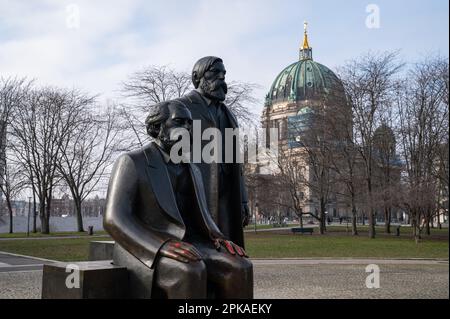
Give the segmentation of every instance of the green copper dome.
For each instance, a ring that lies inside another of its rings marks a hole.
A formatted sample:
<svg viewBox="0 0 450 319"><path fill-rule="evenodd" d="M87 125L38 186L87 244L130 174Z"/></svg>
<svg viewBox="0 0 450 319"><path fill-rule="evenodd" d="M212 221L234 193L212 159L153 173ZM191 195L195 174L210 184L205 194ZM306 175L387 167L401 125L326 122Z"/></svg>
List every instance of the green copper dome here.
<svg viewBox="0 0 450 319"><path fill-rule="evenodd" d="M305 58L292 64L285 68L276 78L266 98L266 106L270 106L274 103L287 102L294 102L308 100L319 100L333 95L340 96L344 96L344 90L341 82L335 74L330 69L319 63L313 61L312 58Z"/></svg>

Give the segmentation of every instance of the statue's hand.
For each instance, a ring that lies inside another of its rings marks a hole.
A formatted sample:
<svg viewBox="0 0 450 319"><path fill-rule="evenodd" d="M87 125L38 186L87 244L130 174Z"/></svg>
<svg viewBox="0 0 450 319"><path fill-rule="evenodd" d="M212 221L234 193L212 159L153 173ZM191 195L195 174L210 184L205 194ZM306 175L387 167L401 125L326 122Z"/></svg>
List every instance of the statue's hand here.
<svg viewBox="0 0 450 319"><path fill-rule="evenodd" d="M249 213L249 209L247 203L242 203L242 214L243 222L242 220L243 226L244 227L246 227L249 223L249 217L250 219Z"/></svg>
<svg viewBox="0 0 450 319"><path fill-rule="evenodd" d="M224 238L218 238L214 240L214 244L217 251L221 251L220 250L222 246L226 248L226 249L230 254L235 256L236 254L242 257L244 257L248 258L248 256L243 248L237 245L231 241L223 239Z"/></svg>
<svg viewBox="0 0 450 319"><path fill-rule="evenodd" d="M182 262L186 263L198 261L202 259L200 252L192 245L186 242L179 241L175 240L170 240L163 245L159 252L162 256L166 257Z"/></svg>

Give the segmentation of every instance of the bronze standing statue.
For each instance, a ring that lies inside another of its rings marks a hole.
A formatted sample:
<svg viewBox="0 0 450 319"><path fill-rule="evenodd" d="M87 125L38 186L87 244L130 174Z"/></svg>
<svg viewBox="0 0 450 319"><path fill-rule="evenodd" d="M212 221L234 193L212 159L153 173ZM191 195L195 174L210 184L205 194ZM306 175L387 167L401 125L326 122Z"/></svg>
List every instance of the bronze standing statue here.
<svg viewBox="0 0 450 319"><path fill-rule="evenodd" d="M242 165L236 161L238 155L233 153L234 163L225 163L225 145L226 129L238 129L237 119L224 103L227 92L227 85L225 81L226 70L222 60L217 57L209 56L201 59L195 64L192 73L192 79L195 89L179 100L188 107L192 114L193 120L199 120L201 124L201 133L210 128L216 128L220 130L222 139L222 163L206 163L202 160L197 165L201 171L206 191L208 206L213 217L219 228L225 236L240 246L244 247L243 226L248 225L249 213L247 202L247 194L244 179ZM210 141L204 140L201 149ZM229 149L236 150L235 144Z"/></svg>
<svg viewBox="0 0 450 319"><path fill-rule="evenodd" d="M202 173L194 164L186 163L174 164L169 156L171 148L176 142L170 140L172 131L181 128L191 130L192 114L181 101L170 101L156 105L146 121L148 133L156 140L141 149L121 156L114 166L109 185L104 227L116 242L114 257L114 263L128 268L130 273L130 296L140 298L174 298L178 299L197 298L253 298L253 268L242 247L242 242L234 243L218 228L211 215L207 201Z"/></svg>

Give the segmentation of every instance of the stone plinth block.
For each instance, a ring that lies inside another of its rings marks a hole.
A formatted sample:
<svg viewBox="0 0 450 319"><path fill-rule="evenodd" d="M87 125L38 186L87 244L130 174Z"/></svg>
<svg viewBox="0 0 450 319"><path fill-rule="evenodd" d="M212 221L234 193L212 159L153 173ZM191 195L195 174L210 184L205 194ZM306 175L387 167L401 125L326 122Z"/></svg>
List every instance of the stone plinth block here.
<svg viewBox="0 0 450 319"><path fill-rule="evenodd" d="M91 261L112 260L113 258L114 246L115 242L113 241L91 241L89 247L89 260Z"/></svg>
<svg viewBox="0 0 450 319"><path fill-rule="evenodd" d="M124 298L128 285L128 276L126 268L112 265L110 261L97 261L95 262L53 263L55 264L44 265L43 269L42 290L42 299L111 299Z"/></svg>

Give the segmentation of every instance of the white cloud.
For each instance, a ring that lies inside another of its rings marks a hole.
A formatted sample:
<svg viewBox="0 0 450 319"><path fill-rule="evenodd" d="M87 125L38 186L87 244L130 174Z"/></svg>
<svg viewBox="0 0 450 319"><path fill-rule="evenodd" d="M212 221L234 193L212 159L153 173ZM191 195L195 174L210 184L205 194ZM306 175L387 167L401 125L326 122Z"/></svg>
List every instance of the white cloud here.
<svg viewBox="0 0 450 319"><path fill-rule="evenodd" d="M169 64L177 69L189 71L196 60L204 55L217 55L224 58L231 78L267 84L273 76L261 69L262 61L265 57L261 52L263 44L241 49L252 36L252 34L270 26L278 17L282 19L282 13L270 6L261 6L259 1L233 1L223 2L202 0L193 4L176 1L104 1L91 1L85 0L67 1L45 0L37 1L32 4L10 0L0 0L0 29L6 30L0 44L0 74L25 76L38 79L38 83L74 87L78 87L109 97L114 97L119 83L134 71L145 65L158 65ZM66 24L69 13L66 9L68 5L76 5L80 14L80 29L69 29Z"/></svg>
<svg viewBox="0 0 450 319"><path fill-rule="evenodd" d="M332 68L349 58L370 49L372 38L368 36L364 24L365 8L350 4L330 5L331 1L288 0L284 1L266 0L192 0L188 1L174 0L40 0L32 1L0 0L0 75L25 75L37 79L43 84L78 87L113 98L120 84L131 73L146 65L170 65L176 69L189 71L197 59L206 55L217 55L225 60L229 79L256 82L264 87L257 95L261 100L276 76L284 67L296 59L302 31L303 19L310 19L312 44L315 49L314 56ZM67 5L77 5L80 13L80 29L67 28L66 23L68 16ZM373 42L374 47L400 41L391 31L391 41ZM351 46L339 47L341 40L352 36L356 37ZM408 25L397 24L400 33Z"/></svg>

